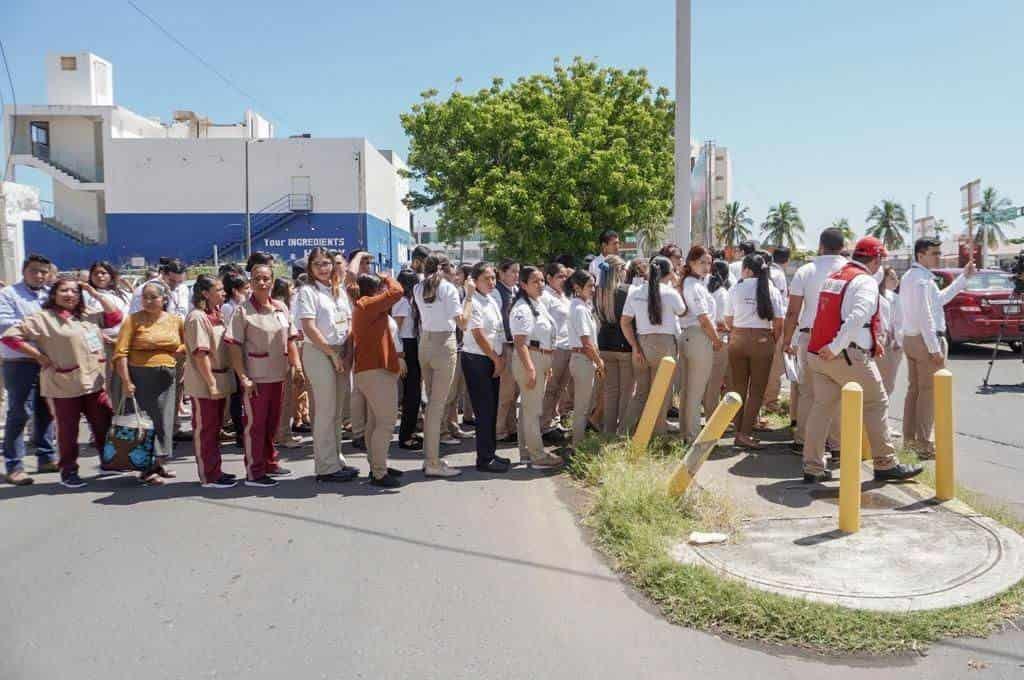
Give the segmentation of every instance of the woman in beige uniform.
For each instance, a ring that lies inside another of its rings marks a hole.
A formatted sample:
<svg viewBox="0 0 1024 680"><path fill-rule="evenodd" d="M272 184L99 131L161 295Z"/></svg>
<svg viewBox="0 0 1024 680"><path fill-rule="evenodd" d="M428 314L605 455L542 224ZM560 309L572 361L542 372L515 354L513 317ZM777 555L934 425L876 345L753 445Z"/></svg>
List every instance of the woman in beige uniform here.
<svg viewBox="0 0 1024 680"><path fill-rule="evenodd" d="M105 390L106 362L101 329L115 326L122 321L122 314L107 296L99 296L92 286L69 277L61 277L52 287L41 311L26 318L6 331L3 338L5 345L34 359L41 365L40 390L56 420L61 484L72 489L86 485L78 473L78 436L80 419L83 414L92 429L97 452L103 447L111 421L112 409ZM87 313L82 293L84 289L102 305L103 313Z"/></svg>

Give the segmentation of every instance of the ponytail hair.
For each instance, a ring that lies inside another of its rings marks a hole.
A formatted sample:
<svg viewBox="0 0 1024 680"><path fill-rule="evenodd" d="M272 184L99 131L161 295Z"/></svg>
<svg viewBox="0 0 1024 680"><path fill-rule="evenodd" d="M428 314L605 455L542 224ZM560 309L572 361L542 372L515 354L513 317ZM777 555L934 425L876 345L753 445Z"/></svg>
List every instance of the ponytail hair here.
<svg viewBox="0 0 1024 680"><path fill-rule="evenodd" d="M741 265L752 272L755 276L757 281L756 300L757 313L759 318L770 321L775 318L774 310L771 297L771 289L772 283L769 276L770 266L761 255L755 253L745 256Z"/></svg>
<svg viewBox="0 0 1024 680"><path fill-rule="evenodd" d="M450 266L450 260L444 254L435 252L426 258L424 265L424 272L425 278L423 282L422 296L425 303L432 303L436 300L437 294L443 280L443 271Z"/></svg>
<svg viewBox="0 0 1024 680"><path fill-rule="evenodd" d="M528 265L524 265L520 268L519 281L519 286L510 306L514 306L520 299L525 299L535 319L539 316L539 312L534 305L533 301L525 291L525 286L529 281L533 273L541 271L536 267Z"/></svg>
<svg viewBox="0 0 1024 680"><path fill-rule="evenodd" d="M565 293L574 297L579 297L579 292L586 286L588 282L593 282L594 278L589 272L583 269L577 269L566 282L569 286Z"/></svg>
<svg viewBox="0 0 1024 680"><path fill-rule="evenodd" d="M626 265L623 259L615 255L605 257L602 267L608 267L607 271L598 285L595 291L594 306L600 321L605 324L616 323L615 310L615 292L619 286L623 284L626 274Z"/></svg>
<svg viewBox="0 0 1024 680"><path fill-rule="evenodd" d="M711 273L707 287L709 292L713 293L721 288L726 290L730 289L728 264L723 259L716 259L712 264Z"/></svg>
<svg viewBox="0 0 1024 680"><path fill-rule="evenodd" d="M660 281L672 272L672 263L667 257L656 255L650 259L648 278L648 317L651 324L656 326L662 324L662 308L660 292Z"/></svg>
<svg viewBox="0 0 1024 680"><path fill-rule="evenodd" d="M202 293L209 292L218 280L209 275L204 274L197 277L192 289L192 304L194 308L210 312L211 310L207 309L207 305Z"/></svg>

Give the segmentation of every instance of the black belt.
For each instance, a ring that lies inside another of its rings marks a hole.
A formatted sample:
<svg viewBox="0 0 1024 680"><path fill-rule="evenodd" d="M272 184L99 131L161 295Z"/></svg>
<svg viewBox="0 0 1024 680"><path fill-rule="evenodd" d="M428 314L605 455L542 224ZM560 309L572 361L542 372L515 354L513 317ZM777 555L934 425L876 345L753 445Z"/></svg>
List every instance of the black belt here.
<svg viewBox="0 0 1024 680"><path fill-rule="evenodd" d="M808 328L801 328L800 327L799 332L804 333L810 333L812 329Z"/></svg>

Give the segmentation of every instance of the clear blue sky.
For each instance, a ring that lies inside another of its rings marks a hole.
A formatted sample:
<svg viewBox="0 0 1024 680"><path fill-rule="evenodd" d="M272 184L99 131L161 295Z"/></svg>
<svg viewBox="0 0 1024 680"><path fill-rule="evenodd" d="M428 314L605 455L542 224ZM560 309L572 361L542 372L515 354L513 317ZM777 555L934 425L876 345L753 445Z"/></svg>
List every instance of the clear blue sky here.
<svg viewBox="0 0 1024 680"><path fill-rule="evenodd" d="M863 0L853 3L830 0L694 0L693 132L695 140L714 139L733 153L733 198L749 205L759 224L771 203L792 199L808 226L809 240L836 217L847 216L858 232L872 203L889 196L923 213L926 192L934 192L933 213L958 227L959 185L977 176L1024 205L1024 3L1019 0ZM524 0L502 3L457 0L369 2L298 0L282 3L135 0L150 14L254 97L256 108L278 123L279 134L310 132L317 136L366 136L379 148L407 149L398 117L429 87L448 92L459 75L466 90L488 85L492 76L512 77L550 69L552 57L586 56L617 67L648 67L654 84L674 87L674 2L670 0ZM44 103L43 57L47 51L90 50L114 62L115 101L140 113L168 118L173 109L193 109L221 122L238 121L249 103L154 28L125 1L15 0L6 4L2 34L14 72L19 103Z"/></svg>

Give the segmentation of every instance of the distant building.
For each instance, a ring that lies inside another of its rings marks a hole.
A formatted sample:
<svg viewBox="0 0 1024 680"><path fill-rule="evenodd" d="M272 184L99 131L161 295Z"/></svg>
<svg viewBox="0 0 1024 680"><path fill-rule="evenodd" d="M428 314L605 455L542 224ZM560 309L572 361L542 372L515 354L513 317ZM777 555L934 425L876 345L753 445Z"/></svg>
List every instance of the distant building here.
<svg viewBox="0 0 1024 680"><path fill-rule="evenodd" d="M145 117L114 104L112 64L90 53L61 53L47 56L47 104L8 106L4 109L4 131L15 130L10 165L33 167L53 179L53 204L43 206L41 220L25 220L25 249L49 254L64 268L84 267L97 258L120 263L154 263L160 256L176 256L192 263L212 259L215 245L222 259L240 259L245 255L247 222L254 250L270 251L284 260L303 256L316 245L345 250L363 248L374 254L377 266L386 269L409 259L409 213L402 201L408 191L408 180L400 174L407 167L393 151L379 150L364 138L318 139L306 135L284 139L274 139L274 126L259 114L247 110L241 123L219 124L188 110L175 111L171 122ZM5 133L4 150L11 139Z"/></svg>

